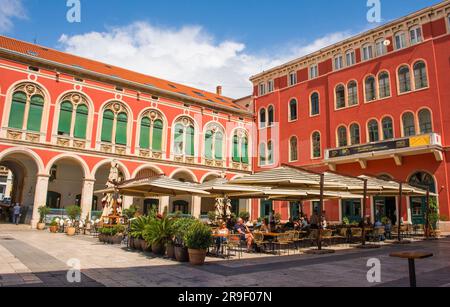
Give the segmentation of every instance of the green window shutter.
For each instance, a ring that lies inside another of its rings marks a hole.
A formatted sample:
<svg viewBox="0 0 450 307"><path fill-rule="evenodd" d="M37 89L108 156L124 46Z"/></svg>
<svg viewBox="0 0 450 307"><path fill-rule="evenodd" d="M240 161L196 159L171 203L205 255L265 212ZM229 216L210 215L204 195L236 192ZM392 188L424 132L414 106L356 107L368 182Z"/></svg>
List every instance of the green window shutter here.
<svg viewBox="0 0 450 307"><path fill-rule="evenodd" d="M141 121L140 134L140 142L139 144L140 148L145 149L150 149L150 130L151 122L149 118L148 117L144 117Z"/></svg>
<svg viewBox="0 0 450 307"><path fill-rule="evenodd" d="M162 151L162 147L163 129L163 122L160 120L155 120L154 123L153 127L152 144L152 150L155 151Z"/></svg>
<svg viewBox="0 0 450 307"><path fill-rule="evenodd" d="M72 115L73 108L71 103L67 101L66 101L61 104L60 114L59 116L58 135L65 135L70 136L71 125Z"/></svg>
<svg viewBox="0 0 450 307"><path fill-rule="evenodd" d="M127 114L123 113L119 113L117 119L116 138L115 143L121 145L127 145L127 127L128 119Z"/></svg>
<svg viewBox="0 0 450 307"><path fill-rule="evenodd" d="M194 156L195 152L194 147L194 140L195 130L193 126L189 126L186 130L186 141L185 154L189 156Z"/></svg>
<svg viewBox="0 0 450 307"><path fill-rule="evenodd" d="M239 139L237 135L234 135L233 137L232 154L232 158L233 162L237 162L238 163L242 161L240 161L239 152Z"/></svg>
<svg viewBox="0 0 450 307"><path fill-rule="evenodd" d="M213 145L213 134L211 130L208 130L205 135L205 157L208 159L212 159L213 157L212 149Z"/></svg>
<svg viewBox="0 0 450 307"><path fill-rule="evenodd" d="M79 105L76 110L76 114L74 132L74 137L77 138L82 139L86 139L87 133L87 129L88 115L89 111L87 106L85 105Z"/></svg>
<svg viewBox="0 0 450 307"><path fill-rule="evenodd" d="M249 163L248 150L248 140L245 136L242 141L242 148L241 153L242 159L242 163L248 164Z"/></svg>
<svg viewBox="0 0 450 307"><path fill-rule="evenodd" d="M13 95L8 127L11 128L22 129L23 127L24 114L27 98L26 94L22 92L17 92Z"/></svg>
<svg viewBox="0 0 450 307"><path fill-rule="evenodd" d="M179 154L177 155L183 154L183 150L184 136L184 129L183 125L179 124L178 123L175 127L174 138L174 150L175 154Z"/></svg>
<svg viewBox="0 0 450 307"><path fill-rule="evenodd" d="M223 136L222 132L217 132L215 136L215 159L218 160L222 160L223 158Z"/></svg>
<svg viewBox="0 0 450 307"><path fill-rule="evenodd" d="M261 143L263 144L260 144L260 165L263 166L266 164L266 153L265 144Z"/></svg>
<svg viewBox="0 0 450 307"><path fill-rule="evenodd" d="M112 141L112 135L114 118L114 114L111 110L106 110L103 115L102 132L101 137L101 141L103 142L107 142L111 143Z"/></svg>
<svg viewBox="0 0 450 307"><path fill-rule="evenodd" d="M28 116L27 130L30 131L40 132L43 111L44 101L43 97L39 95L34 95L31 99L30 104L30 108Z"/></svg>

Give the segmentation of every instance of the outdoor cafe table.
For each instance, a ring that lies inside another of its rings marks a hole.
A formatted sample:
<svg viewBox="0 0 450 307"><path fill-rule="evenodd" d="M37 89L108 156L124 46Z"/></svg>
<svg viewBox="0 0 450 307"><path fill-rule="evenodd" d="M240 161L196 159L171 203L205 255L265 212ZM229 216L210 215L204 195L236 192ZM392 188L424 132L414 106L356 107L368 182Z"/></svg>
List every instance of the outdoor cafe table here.
<svg viewBox="0 0 450 307"><path fill-rule="evenodd" d="M416 279L415 260L417 260L429 258L435 256L431 253L425 252L417 252L411 251L413 252L405 252L391 253L389 256L403 259L407 259L408 261L409 267L410 283L410 287L414 288L417 286L416 281Z"/></svg>

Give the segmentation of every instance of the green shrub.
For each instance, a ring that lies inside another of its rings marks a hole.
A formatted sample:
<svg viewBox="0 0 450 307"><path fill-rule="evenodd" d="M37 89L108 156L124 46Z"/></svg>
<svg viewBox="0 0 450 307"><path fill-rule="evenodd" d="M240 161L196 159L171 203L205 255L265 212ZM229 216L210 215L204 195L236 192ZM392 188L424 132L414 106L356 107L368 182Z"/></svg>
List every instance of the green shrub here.
<svg viewBox="0 0 450 307"><path fill-rule="evenodd" d="M179 218L174 220L173 228L175 239L175 244L179 246L185 246L185 243L184 238L191 226L195 224L200 222L193 218Z"/></svg>
<svg viewBox="0 0 450 307"><path fill-rule="evenodd" d="M210 222L214 223L216 220L216 215L215 211L212 211L208 212L208 218Z"/></svg>
<svg viewBox="0 0 450 307"><path fill-rule="evenodd" d="M342 220L343 225L349 225L350 223L350 221L348 217L344 217Z"/></svg>
<svg viewBox="0 0 450 307"><path fill-rule="evenodd" d="M167 242L172 240L174 233L174 221L171 217L163 216L162 218L158 218L152 219L148 225L146 225L142 233L142 236L147 243L152 244L166 244Z"/></svg>
<svg viewBox="0 0 450 307"><path fill-rule="evenodd" d="M75 206L70 206L66 208L66 211L68 216L71 221L75 221L76 220L80 217L81 213L81 208L78 206L73 205Z"/></svg>
<svg viewBox="0 0 450 307"><path fill-rule="evenodd" d="M40 216L39 223L45 223L46 217L50 212L50 210L49 208L45 206L42 206L38 208L39 216Z"/></svg>
<svg viewBox="0 0 450 307"><path fill-rule="evenodd" d="M130 208L123 210L123 215L130 219L134 218L136 214L138 211L138 206L134 205L131 205Z"/></svg>
<svg viewBox="0 0 450 307"><path fill-rule="evenodd" d="M190 227L184 238L187 247L191 249L207 249L211 246L212 242L212 232L210 227L199 222L197 222Z"/></svg>
<svg viewBox="0 0 450 307"><path fill-rule="evenodd" d="M56 218L57 217L53 218L50 224L50 226L54 226L52 227L56 226L59 226L58 221L57 223Z"/></svg>
<svg viewBox="0 0 450 307"><path fill-rule="evenodd" d="M239 215L240 219L241 217L245 222L249 221L250 217L250 213L248 212L240 212Z"/></svg>
<svg viewBox="0 0 450 307"><path fill-rule="evenodd" d="M130 227L130 235L134 238L138 239L142 239L143 232L145 228L154 218L153 216L142 216L132 220Z"/></svg>

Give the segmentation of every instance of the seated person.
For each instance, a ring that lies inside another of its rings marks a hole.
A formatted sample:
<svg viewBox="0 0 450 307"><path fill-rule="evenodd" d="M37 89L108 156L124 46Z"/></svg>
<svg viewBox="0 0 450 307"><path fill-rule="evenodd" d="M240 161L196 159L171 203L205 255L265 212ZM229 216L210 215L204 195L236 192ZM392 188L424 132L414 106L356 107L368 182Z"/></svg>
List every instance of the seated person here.
<svg viewBox="0 0 450 307"><path fill-rule="evenodd" d="M390 219L387 219L386 223L384 227L385 227L385 235L387 239L391 240L392 238L392 224Z"/></svg>
<svg viewBox="0 0 450 307"><path fill-rule="evenodd" d="M244 222L242 218L239 218L234 228L236 232L240 235L242 241L245 241L247 244L247 251L250 252L252 251L252 248L254 240L253 234L251 233L249 229L244 223Z"/></svg>
<svg viewBox="0 0 450 307"><path fill-rule="evenodd" d="M227 238L229 234L229 231L227 227L226 228L227 224L225 222L220 225L219 229L216 230L216 234L220 236L216 237L216 252L218 253L220 248L223 243L227 242Z"/></svg>
<svg viewBox="0 0 450 307"><path fill-rule="evenodd" d="M310 226L308 221L307 217L302 217L301 220L301 229L304 230L308 230Z"/></svg>
<svg viewBox="0 0 450 307"><path fill-rule="evenodd" d="M285 224L284 227L285 230L293 230L295 227L295 225L292 218L290 218L288 222L288 223Z"/></svg>
<svg viewBox="0 0 450 307"><path fill-rule="evenodd" d="M263 219L261 223L260 230L260 231L264 233L268 233L269 232L269 228L267 224L267 220L265 219Z"/></svg>

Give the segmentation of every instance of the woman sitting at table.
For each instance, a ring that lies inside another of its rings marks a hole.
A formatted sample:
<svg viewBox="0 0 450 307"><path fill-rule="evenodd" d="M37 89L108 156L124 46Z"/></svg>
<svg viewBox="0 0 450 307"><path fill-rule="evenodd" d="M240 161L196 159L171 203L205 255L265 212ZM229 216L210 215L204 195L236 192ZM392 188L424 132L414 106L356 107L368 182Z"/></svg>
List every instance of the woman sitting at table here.
<svg viewBox="0 0 450 307"><path fill-rule="evenodd" d="M215 241L216 245L216 252L218 253L223 243L227 242L227 238L229 234L229 231L227 227L227 225L225 222L221 224L219 229L216 230L216 232L217 236Z"/></svg>
<svg viewBox="0 0 450 307"><path fill-rule="evenodd" d="M269 228L268 226L267 219L263 219L261 223L260 230L260 232L267 233L269 232Z"/></svg>

